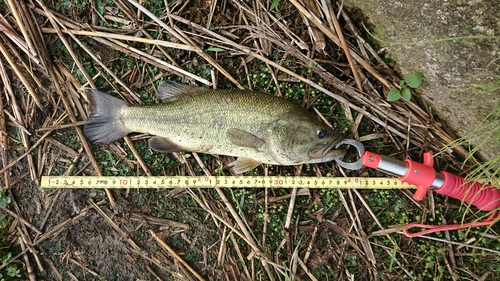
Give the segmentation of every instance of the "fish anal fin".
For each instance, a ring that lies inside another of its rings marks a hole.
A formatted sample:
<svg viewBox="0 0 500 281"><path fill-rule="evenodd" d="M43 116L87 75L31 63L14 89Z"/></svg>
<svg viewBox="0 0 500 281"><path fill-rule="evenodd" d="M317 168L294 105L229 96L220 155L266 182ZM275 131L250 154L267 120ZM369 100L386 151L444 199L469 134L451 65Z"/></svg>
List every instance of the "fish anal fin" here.
<svg viewBox="0 0 500 281"><path fill-rule="evenodd" d="M174 152L187 152L188 150L173 142L169 139L164 137L156 136L149 138L148 143L150 148L156 151L169 153Z"/></svg>
<svg viewBox="0 0 500 281"><path fill-rule="evenodd" d="M262 163L258 161L251 158L245 157L239 157L234 163L233 169L235 173L236 173L240 174L251 170L255 168Z"/></svg>
<svg viewBox="0 0 500 281"><path fill-rule="evenodd" d="M227 135L230 141L235 145L245 147L250 147L258 149L266 142L253 134L243 130L239 129L232 128L227 130Z"/></svg>

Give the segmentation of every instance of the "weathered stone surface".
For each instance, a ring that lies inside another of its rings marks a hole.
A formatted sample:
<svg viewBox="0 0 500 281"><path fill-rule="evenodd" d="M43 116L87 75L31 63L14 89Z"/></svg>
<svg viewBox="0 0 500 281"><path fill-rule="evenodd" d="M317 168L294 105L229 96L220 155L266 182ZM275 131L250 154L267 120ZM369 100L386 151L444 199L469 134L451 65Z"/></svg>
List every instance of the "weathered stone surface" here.
<svg viewBox="0 0 500 281"><path fill-rule="evenodd" d="M466 39L413 45L409 44L397 45L381 43L397 64L403 76L418 71L424 72L424 82L419 89L423 98L444 121L460 136L464 136L471 132L492 110L494 106L500 99L500 92L486 94L479 94L466 89L475 84L486 84L492 82L492 77L488 72L487 66L491 61L500 57L500 39ZM344 5L359 8L374 26L376 35L384 40L392 42L411 42L434 41L438 39L463 36L500 36L500 1L462 0L435 1L355 0L346 0ZM481 155L488 160L500 154L498 150L492 149L490 144L489 148L481 149ZM497 62L495 71L499 71Z"/></svg>

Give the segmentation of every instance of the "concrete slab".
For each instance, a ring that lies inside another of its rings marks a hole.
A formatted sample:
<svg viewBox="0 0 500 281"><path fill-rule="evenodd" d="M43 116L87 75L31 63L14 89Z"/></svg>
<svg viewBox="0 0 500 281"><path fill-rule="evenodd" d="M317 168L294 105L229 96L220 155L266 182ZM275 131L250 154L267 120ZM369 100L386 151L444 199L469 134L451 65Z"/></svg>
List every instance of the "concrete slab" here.
<svg viewBox="0 0 500 281"><path fill-rule="evenodd" d="M473 85L491 83L493 79L488 72L488 64L500 56L500 37L494 39L471 39L448 41L414 45L393 45L386 43L381 43L396 63L403 77L418 70L424 73L424 82L418 89L425 101L432 107L434 112L443 120L460 136L467 135L489 114L500 99L500 92L485 94L479 94L467 89ZM392 0L345 0L345 6L359 8L375 28L374 33L383 40L393 42L418 42L463 36L500 36L500 5L500 1L462 0L433 1L425 0L400 1ZM494 139L479 152L487 161L500 153L498 141ZM500 76L500 62L489 67ZM481 132L475 142L477 144L484 139Z"/></svg>

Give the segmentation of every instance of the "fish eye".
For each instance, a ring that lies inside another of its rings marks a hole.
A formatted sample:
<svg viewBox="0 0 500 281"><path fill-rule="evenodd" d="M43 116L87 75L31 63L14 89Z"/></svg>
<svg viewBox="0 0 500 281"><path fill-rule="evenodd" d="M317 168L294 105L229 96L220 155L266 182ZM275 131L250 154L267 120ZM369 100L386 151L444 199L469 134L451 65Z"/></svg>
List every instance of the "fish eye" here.
<svg viewBox="0 0 500 281"><path fill-rule="evenodd" d="M326 131L322 128L317 130L317 134L318 138L322 139L323 138L326 136Z"/></svg>

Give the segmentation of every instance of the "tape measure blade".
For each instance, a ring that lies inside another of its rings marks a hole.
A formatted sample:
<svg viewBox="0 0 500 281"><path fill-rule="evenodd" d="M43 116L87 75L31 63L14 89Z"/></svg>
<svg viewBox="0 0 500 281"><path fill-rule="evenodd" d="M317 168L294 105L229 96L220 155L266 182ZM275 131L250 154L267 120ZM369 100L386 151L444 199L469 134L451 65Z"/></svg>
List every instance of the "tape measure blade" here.
<svg viewBox="0 0 500 281"><path fill-rule="evenodd" d="M352 177L348 178L334 177L307 177L303 176L299 177L281 176L169 176L158 176L152 177L130 176L42 176L41 185L42 188L112 188L116 189L123 188L210 188L218 187L227 188L312 188L348 189L350 188L363 189L396 189L415 188L411 185L403 182L395 178L374 178Z"/></svg>

